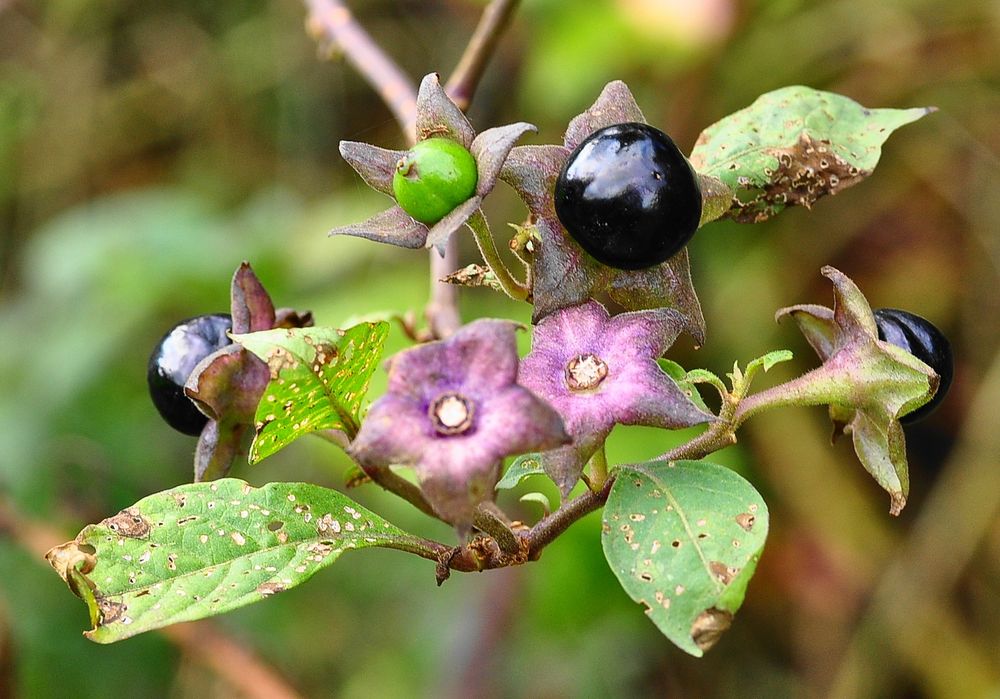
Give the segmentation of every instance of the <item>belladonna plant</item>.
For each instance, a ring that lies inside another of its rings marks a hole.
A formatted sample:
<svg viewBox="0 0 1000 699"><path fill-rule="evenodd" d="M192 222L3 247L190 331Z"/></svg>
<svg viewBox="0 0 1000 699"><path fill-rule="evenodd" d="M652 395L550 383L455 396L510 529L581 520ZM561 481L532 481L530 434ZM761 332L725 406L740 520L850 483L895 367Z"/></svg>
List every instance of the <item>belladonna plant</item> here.
<svg viewBox="0 0 1000 699"><path fill-rule="evenodd" d="M753 393L752 382L790 352L771 351L722 377L704 369L686 370L666 356L682 331L701 344L708 338L685 247L650 243L663 254L637 270L610 266L626 249L597 261L564 229L563 220L579 222L578 211L556 211L554 190L570 154L595 133L653 133L626 84L614 80L568 127L559 145L513 145L534 127L520 122L475 132L463 113L502 23L495 0L456 75L442 87L435 73L424 77L417 92L388 58L356 63L386 98L413 149L398 151L344 140L340 152L368 186L393 199L391 207L361 223L335 228L333 233L452 255L457 230L469 226L484 259L447 277L455 285L485 285L532 306L531 350L519 359L516 323L503 319L478 318L428 338L405 327L415 344L387 359L388 389L369 404L368 386L380 363L389 327L385 319L311 327L310 317L276 310L248 265L239 269L232 285L232 344L210 354L191 372L185 392L209 418L196 446L195 482L157 493L86 529L47 555L54 568L91 609L91 639L108 643L154 628L220 613L287 591L352 549L383 546L429 559L439 585L454 571L480 571L532 562L574 522L602 507L602 549L623 588L673 643L698 656L718 641L739 609L765 544L770 522L765 501L746 479L707 458L735 442L742 423L767 409L827 405L837 434L850 434L860 461L890 496L890 510L897 514L906 502L909 480L901 420L932 400L941 382L935 369L879 334L879 326L861 290L841 270L822 268L834 289L833 306L791 305L777 316L794 320L818 355L821 365L799 377ZM842 96L798 86L775 90L704 130L686 157L671 140L670 163L692 179L683 215L700 211L698 234L717 218L759 224L795 205L809 206L870 176L892 131L929 113L928 109L868 109ZM276 481L257 488L225 475L250 434L249 461L254 464L309 434L343 449L354 465L346 475L347 488L373 482L456 529L458 538L443 543L405 532L336 488ZM575 193L563 204L583 207L594 182L607 227L650 188L648 167L629 167L630 148L610 148L571 177ZM694 430L642 463L608 463L603 443L617 424ZM509 242L519 269L508 269L483 211L483 202L501 180L513 187L528 209ZM541 492L542 516L511 515L505 491L526 482L561 495L555 505ZM310 26L351 47L360 30L349 15L316 13ZM698 391L707 385L719 393L718 412L710 412ZM680 245L689 238L693 219L678 223ZM608 240L630 240L609 229Z"/></svg>

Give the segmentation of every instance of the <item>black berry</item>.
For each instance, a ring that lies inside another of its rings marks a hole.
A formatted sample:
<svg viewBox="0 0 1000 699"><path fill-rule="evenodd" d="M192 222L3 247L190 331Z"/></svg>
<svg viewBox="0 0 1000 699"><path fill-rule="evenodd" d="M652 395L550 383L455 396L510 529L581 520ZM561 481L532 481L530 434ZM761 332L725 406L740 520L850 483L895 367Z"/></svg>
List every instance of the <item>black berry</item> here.
<svg viewBox="0 0 1000 699"><path fill-rule="evenodd" d="M952 352L949 341L932 323L917 315L898 309L877 309L874 313L879 339L888 342L905 350L929 366L939 375L940 381L936 394L929 402L900 419L902 423L910 423L926 417L944 398L952 382L954 370Z"/></svg>
<svg viewBox="0 0 1000 699"><path fill-rule="evenodd" d="M227 314L211 314L184 320L164 335L150 356L147 371L147 380L152 401L164 420L173 428L185 434L196 436L201 432L208 419L184 393L184 386L194 367L205 357L232 342L226 333L232 328L232 317Z"/></svg>
<svg viewBox="0 0 1000 699"><path fill-rule="evenodd" d="M555 206L558 217L570 235L594 258L609 266L622 269L642 269L664 262L680 250L692 237L701 221L702 198L694 170L668 135L643 123L624 123L603 128L592 134L573 151L560 174L555 187Z"/></svg>

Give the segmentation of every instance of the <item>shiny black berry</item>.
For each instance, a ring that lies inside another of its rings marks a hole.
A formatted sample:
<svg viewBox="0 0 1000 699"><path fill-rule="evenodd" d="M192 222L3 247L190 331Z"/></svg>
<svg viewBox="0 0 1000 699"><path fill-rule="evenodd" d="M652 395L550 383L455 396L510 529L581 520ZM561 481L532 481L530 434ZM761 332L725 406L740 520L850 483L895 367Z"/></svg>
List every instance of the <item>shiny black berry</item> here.
<svg viewBox="0 0 1000 699"><path fill-rule="evenodd" d="M232 342L226 333L232 328L232 317L227 314L211 314L184 320L164 335L153 351L149 359L147 371L147 380L152 401L163 418L171 427L185 434L196 436L200 433L208 419L184 393L184 386L194 367L205 357Z"/></svg>
<svg viewBox="0 0 1000 699"><path fill-rule="evenodd" d="M874 313L879 339L888 342L905 350L929 366L939 375L940 381L936 394L929 402L900 419L902 423L910 423L926 417L944 398L952 382L954 369L952 352L949 341L936 327L924 318L902 310L894 309L877 309Z"/></svg>
<svg viewBox="0 0 1000 699"><path fill-rule="evenodd" d="M643 123L624 123L603 128L592 134L572 152L557 180L554 193L556 213L569 234L594 258L611 267L630 270L650 267L666 261L681 249L695 233L701 218L702 198L694 170L668 135Z"/></svg>

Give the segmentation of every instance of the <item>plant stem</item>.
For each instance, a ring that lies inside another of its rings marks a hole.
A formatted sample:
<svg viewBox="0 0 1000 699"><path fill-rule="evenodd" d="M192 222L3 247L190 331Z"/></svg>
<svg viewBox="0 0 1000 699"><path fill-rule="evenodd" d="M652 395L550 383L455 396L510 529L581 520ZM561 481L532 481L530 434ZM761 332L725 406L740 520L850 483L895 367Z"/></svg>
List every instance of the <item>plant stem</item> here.
<svg viewBox="0 0 1000 699"><path fill-rule="evenodd" d="M528 296L528 289L514 278L500 256L488 224L481 210L477 210L467 221L467 225L472 229L477 244L484 260L494 273L501 287L507 295L516 300L526 300Z"/></svg>
<svg viewBox="0 0 1000 699"><path fill-rule="evenodd" d="M746 420L765 411L780 407L793 406L828 405L836 396L850 391L851 383L849 379L841 375L835 368L831 368L829 362L790 381L769 388L740 400L732 417L733 429L737 429Z"/></svg>
<svg viewBox="0 0 1000 699"><path fill-rule="evenodd" d="M493 55L500 39L519 3L519 0L492 0L484 10L480 20L464 52L446 85L446 91L460 109L467 110L487 64Z"/></svg>
<svg viewBox="0 0 1000 699"><path fill-rule="evenodd" d="M540 556L543 549L579 519L602 506L606 501L616 476L611 475L605 482L602 488L596 492L589 490L576 498L564 504L557 510L536 523L525 536L528 552L528 560L537 560Z"/></svg>
<svg viewBox="0 0 1000 699"><path fill-rule="evenodd" d="M439 281L459 267L458 236L451 235L445 244L443 257L434 250L430 250L430 296L424 312L432 338L442 339L451 335L462 325L458 307L458 287Z"/></svg>
<svg viewBox="0 0 1000 699"><path fill-rule="evenodd" d="M414 143L416 131L416 90L412 82L401 69L382 49L360 25L344 2L340 0L303 0L309 12L307 20L307 30L316 40L339 48L358 73L373 87L393 114L408 141Z"/></svg>

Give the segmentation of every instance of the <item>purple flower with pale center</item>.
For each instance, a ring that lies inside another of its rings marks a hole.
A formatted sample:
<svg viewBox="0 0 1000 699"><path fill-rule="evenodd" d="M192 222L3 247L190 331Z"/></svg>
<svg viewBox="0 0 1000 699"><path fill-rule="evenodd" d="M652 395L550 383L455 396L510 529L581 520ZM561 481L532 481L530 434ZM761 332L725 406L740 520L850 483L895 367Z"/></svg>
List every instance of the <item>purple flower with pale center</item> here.
<svg viewBox="0 0 1000 699"><path fill-rule="evenodd" d="M713 421L715 417L699 409L659 367L657 360L673 343L685 323L681 314L672 310L628 312L614 317L597 301L589 302L549 314L535 328L532 351L521 361L518 381L554 407L562 417L573 443L542 453L542 466L566 496L578 479L585 464L603 444L615 424L681 428Z"/></svg>
<svg viewBox="0 0 1000 699"><path fill-rule="evenodd" d="M419 346L397 354L390 360L388 392L373 404L348 451L365 470L384 468L394 464L414 466L425 497L442 518L467 533L476 504L492 498L503 457L553 448L570 441L559 414L530 391L517 383L518 363L514 322L482 318L462 328L448 339Z"/></svg>
<svg viewBox="0 0 1000 699"><path fill-rule="evenodd" d="M478 177L473 196L458 205L440 221L430 227L414 219L399 206L395 205L363 222L333 229L329 235L350 235L408 248L441 247L480 207L484 198L495 186L502 166L515 142L527 132L536 130L533 125L521 122L489 129L477 135L464 113L451 100L441 86L437 75L433 73L424 77L418 91L416 111L417 140L421 141L434 137L444 137L459 143L472 154L476 162ZM359 142L341 141L340 154L370 187L394 199L393 176L400 161L406 155L406 151L389 150Z"/></svg>

